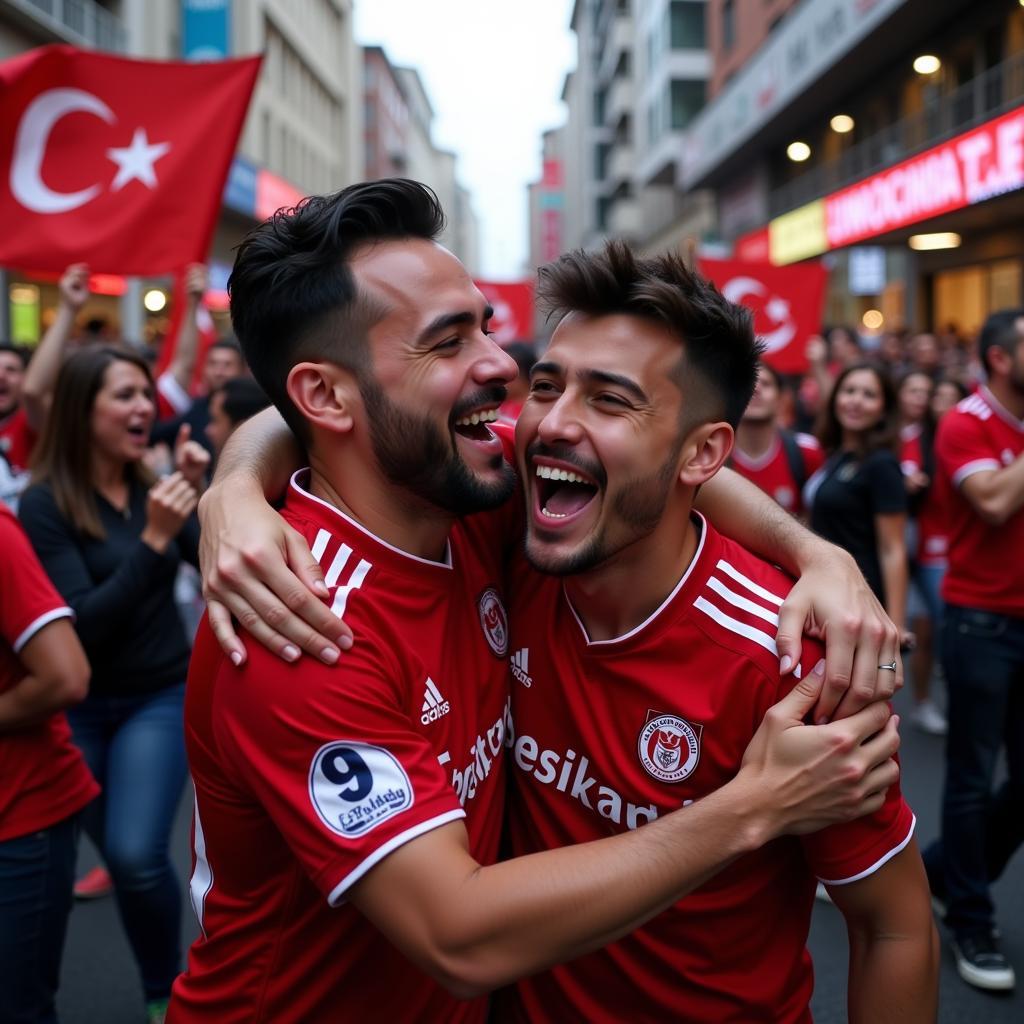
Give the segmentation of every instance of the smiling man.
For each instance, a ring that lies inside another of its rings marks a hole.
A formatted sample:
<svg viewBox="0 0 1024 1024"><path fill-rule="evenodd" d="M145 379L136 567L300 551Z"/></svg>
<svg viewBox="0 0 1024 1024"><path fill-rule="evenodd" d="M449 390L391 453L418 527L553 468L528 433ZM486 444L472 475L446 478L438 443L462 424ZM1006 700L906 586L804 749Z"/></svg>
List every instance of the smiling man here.
<svg viewBox="0 0 1024 1024"><path fill-rule="evenodd" d="M672 904L727 863L775 838L877 811L894 779L895 723L878 704L842 721L811 729L800 723L816 700L822 679L806 682L768 714L733 777L700 802L600 842L497 863L507 754L513 737L508 684L509 626L502 599L506 543L515 533L514 474L489 428L516 366L486 335L490 310L460 263L434 241L443 219L433 192L411 181L392 180L359 185L280 213L254 231L239 250L231 283L234 324L254 374L308 449L310 469L292 480L283 515L323 564L330 611L349 620L360 640L335 668L308 660L287 666L268 651L254 648L246 665L221 653L207 624L199 631L186 700L187 746L196 789L192 899L203 929L173 994L168 1021L297 1021L347 1019L483 1021L488 1009L481 993L598 948Z"/></svg>
<svg viewBox="0 0 1024 1024"><path fill-rule="evenodd" d="M615 835L718 792L742 766L745 746L768 709L793 684L781 677L770 631L792 582L785 574L725 537L691 508L694 494L722 468L756 380L758 352L747 311L731 304L674 256L639 259L623 243L610 243L602 253L571 253L540 271L540 292L559 321L549 346L532 373L530 394L516 425L516 453L526 495L526 556L509 577L513 662L513 716L516 730L508 834L513 855L522 856ZM501 1018L527 1022L647 1019L808 1021L813 974L805 947L816 880L823 881L848 922L850 939L849 1019L854 1022L931 1021L937 994L937 946L924 871L913 837L913 816L894 786L876 814L799 839L782 839L739 859L663 914L593 954L521 981L503 1002ZM800 671L808 673L821 653L818 643L806 641Z"/></svg>

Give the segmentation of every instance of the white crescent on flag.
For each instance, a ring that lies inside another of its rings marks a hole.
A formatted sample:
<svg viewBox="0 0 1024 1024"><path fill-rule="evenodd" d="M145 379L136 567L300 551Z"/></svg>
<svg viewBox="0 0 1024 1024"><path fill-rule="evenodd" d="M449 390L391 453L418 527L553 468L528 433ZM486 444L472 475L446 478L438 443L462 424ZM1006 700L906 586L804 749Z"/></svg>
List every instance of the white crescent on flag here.
<svg viewBox="0 0 1024 1024"><path fill-rule="evenodd" d="M773 294L764 305L764 313L776 327L761 336L766 354L781 350L789 344L795 336L797 327L792 317L789 302ZM741 305L746 297L751 296L762 298L769 294L764 284L756 279L748 276L741 276L730 279L722 288L722 295L731 302Z"/></svg>
<svg viewBox="0 0 1024 1024"><path fill-rule="evenodd" d="M10 174L10 185L13 196L26 208L39 213L60 213L72 210L95 198L102 190L98 183L76 192L64 193L55 191L46 186L41 177L41 166L50 134L55 124L64 116L73 112L88 112L111 124L117 120L108 106L91 93L71 88L55 88L42 93L28 105L18 125Z"/></svg>

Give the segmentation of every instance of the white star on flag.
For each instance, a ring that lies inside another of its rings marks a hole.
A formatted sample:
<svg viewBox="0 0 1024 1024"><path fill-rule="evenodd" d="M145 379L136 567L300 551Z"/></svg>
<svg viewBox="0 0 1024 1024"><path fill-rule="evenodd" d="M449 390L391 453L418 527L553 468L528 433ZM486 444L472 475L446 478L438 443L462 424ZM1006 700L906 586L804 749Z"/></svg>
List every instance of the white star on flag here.
<svg viewBox="0 0 1024 1024"><path fill-rule="evenodd" d="M139 180L150 189L154 189L158 184L154 166L155 162L165 155L172 147L169 143L150 144L145 129L141 127L135 130L129 147L111 148L106 151L109 158L118 165L118 171L110 186L110 191L117 191L133 180Z"/></svg>

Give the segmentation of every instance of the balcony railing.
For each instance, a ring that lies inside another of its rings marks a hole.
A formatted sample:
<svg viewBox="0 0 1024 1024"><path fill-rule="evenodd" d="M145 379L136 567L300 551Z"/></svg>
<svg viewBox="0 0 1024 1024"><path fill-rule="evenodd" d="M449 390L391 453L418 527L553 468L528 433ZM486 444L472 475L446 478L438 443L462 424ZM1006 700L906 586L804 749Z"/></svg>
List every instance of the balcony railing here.
<svg viewBox="0 0 1024 1024"><path fill-rule="evenodd" d="M835 159L820 164L770 193L769 210L773 217L856 182L964 132L1024 102L1024 52L994 67L954 90L927 103L923 110L888 127L852 146Z"/></svg>
<svg viewBox="0 0 1024 1024"><path fill-rule="evenodd" d="M8 0L12 5L21 9L25 14L46 27L60 39L91 48L113 52L124 53L127 47L127 33L122 22L94 0Z"/></svg>

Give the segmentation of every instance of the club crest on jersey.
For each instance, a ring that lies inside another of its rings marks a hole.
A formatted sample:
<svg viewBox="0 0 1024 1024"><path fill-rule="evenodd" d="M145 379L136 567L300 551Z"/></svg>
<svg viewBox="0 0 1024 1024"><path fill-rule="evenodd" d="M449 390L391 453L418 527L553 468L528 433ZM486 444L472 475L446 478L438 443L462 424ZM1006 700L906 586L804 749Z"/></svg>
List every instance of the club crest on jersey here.
<svg viewBox="0 0 1024 1024"><path fill-rule="evenodd" d="M702 726L695 727L683 719L673 715L660 714L648 720L640 734L638 742L638 756L647 773L657 780L670 783L679 782L692 774L699 760Z"/></svg>
<svg viewBox="0 0 1024 1024"><path fill-rule="evenodd" d="M508 653L509 635L507 615L497 591L489 586L480 596L478 602L478 610L482 630L493 653L500 658L504 658Z"/></svg>
<svg viewBox="0 0 1024 1024"><path fill-rule="evenodd" d="M336 741L323 745L312 758L308 780L309 796L314 809L325 826L344 838L358 838L390 818L412 806L414 799L413 790L407 774L397 759L386 749L355 741Z"/></svg>

